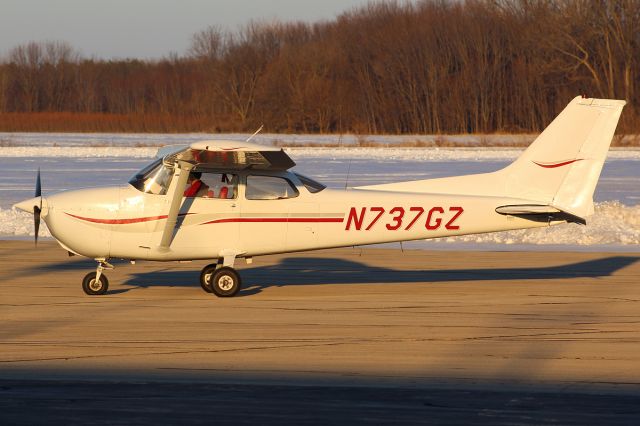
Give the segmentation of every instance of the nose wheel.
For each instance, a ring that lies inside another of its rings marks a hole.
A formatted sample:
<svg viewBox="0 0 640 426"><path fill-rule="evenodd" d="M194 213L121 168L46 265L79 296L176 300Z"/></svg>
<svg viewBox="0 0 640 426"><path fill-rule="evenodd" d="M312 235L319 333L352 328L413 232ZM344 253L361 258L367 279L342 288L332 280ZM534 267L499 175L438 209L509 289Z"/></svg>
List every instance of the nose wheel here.
<svg viewBox="0 0 640 426"><path fill-rule="evenodd" d="M241 280L239 274L233 268L224 266L221 267L215 264L211 264L202 269L200 280L202 288L206 291L214 294L219 297L231 297L237 294L241 287Z"/></svg>
<svg viewBox="0 0 640 426"><path fill-rule="evenodd" d="M85 276L82 282L82 287L84 292L88 295L102 295L106 293L108 289L109 283L107 277L102 273L98 278L96 272L91 272Z"/></svg>
<svg viewBox="0 0 640 426"><path fill-rule="evenodd" d="M113 269L113 266L104 260L98 260L98 265L96 271L88 274L83 278L82 285L83 291L88 295L104 295L108 290L109 282L107 278L103 273L103 269Z"/></svg>

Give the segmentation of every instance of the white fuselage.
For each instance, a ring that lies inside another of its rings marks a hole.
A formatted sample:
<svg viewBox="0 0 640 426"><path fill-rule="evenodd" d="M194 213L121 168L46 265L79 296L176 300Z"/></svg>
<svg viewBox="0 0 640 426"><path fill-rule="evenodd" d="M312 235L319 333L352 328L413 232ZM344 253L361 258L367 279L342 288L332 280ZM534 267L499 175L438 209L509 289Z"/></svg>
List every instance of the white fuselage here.
<svg viewBox="0 0 640 426"><path fill-rule="evenodd" d="M169 196L144 193L130 185L126 186L69 191L47 197L43 217L51 233L66 250L91 258L102 259L115 258L167 261L177 260L218 259L230 252L239 257L347 246L433 238L545 226L551 223L496 213L496 207L523 203L520 199L486 196L390 192L354 189L345 191L325 189L317 193L309 192L295 174L283 171L257 173L285 177L297 188L299 194L293 198L269 200L250 200L245 197L246 172L239 173L240 181L235 199L199 198L183 198L178 221L170 249L161 248L160 243L170 205Z"/></svg>
<svg viewBox="0 0 640 426"><path fill-rule="evenodd" d="M322 184L290 171L296 164L282 148L243 141L204 140L182 147L170 146L160 149L156 160L132 177L128 186L70 191L42 198L38 176L34 198L16 204L17 208L34 214L36 228L43 218L54 236L68 251L98 260L97 279L108 258L141 259L165 261L174 260L218 259L224 266L232 267L234 259L267 254L443 237L547 226L568 221L584 224L593 211L593 194L625 101L576 97L515 161L503 169L490 173L375 185L344 191L326 189Z"/></svg>

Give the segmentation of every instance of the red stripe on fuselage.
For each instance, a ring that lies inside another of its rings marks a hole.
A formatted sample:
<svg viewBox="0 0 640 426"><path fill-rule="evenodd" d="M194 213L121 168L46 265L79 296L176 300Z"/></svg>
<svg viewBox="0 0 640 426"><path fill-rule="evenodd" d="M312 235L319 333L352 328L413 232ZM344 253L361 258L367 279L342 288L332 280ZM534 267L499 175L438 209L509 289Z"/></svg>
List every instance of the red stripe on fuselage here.
<svg viewBox="0 0 640 426"><path fill-rule="evenodd" d="M203 223L202 224L234 223L342 223L344 219L342 218L227 218L223 219L219 219ZM136 218L120 219L110 219L90 218L74 215L70 213L65 213L68 215L75 218L89 222L103 224L131 224L166 219L167 215L156 216ZM186 214L181 214L178 216L183 216L195 213L188 213Z"/></svg>
<svg viewBox="0 0 640 426"><path fill-rule="evenodd" d="M560 167L571 164L575 162L581 161L584 159L573 159L575 160L570 160L557 163L541 163L534 161L532 162L539 166L545 168L555 168Z"/></svg>
<svg viewBox="0 0 640 426"><path fill-rule="evenodd" d="M169 216L165 215L146 217L137 218L119 219L107 219L91 218L83 217L75 215L69 213L65 213L68 215L75 218L89 222L103 224L129 224L146 222L165 219ZM188 214L181 214L178 216L184 216Z"/></svg>
<svg viewBox="0 0 640 426"><path fill-rule="evenodd" d="M202 225L224 223L298 223L341 223L345 220L342 218L225 218L202 223Z"/></svg>

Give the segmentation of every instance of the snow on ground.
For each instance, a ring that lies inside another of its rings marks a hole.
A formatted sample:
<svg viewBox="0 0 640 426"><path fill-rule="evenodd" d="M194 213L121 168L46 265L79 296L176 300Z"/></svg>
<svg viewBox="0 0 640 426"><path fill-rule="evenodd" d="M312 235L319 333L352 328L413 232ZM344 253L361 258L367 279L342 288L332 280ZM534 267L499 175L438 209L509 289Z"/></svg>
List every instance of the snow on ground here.
<svg viewBox="0 0 640 426"><path fill-rule="evenodd" d="M21 237L34 236L34 220L33 215L12 208L10 209L4 209L0 208L0 236ZM50 237L51 235L44 221L41 221L41 226L39 232L39 237Z"/></svg>
<svg viewBox="0 0 640 426"><path fill-rule="evenodd" d="M158 146L170 144L187 144L196 140L209 139L214 135L192 134L181 135L95 134L0 134L0 238L28 238L33 236L33 215L12 210L11 204L33 196L36 170L42 169L44 195L81 187L120 185L155 156ZM351 147L299 147L286 149L297 163L295 170L313 177L333 188L340 188L493 171L504 167L521 153L523 149L494 147L444 148L368 148L356 146L360 138L355 136L277 135L258 135L256 142L270 144L274 142L315 143L342 143ZM640 245L640 150L613 148L610 152L595 194L596 210L586 226L567 224L546 228L467 236L410 244L430 248L461 248L473 245L486 249L533 249L553 246L562 249L585 249L597 247L603 250L631 250ZM374 139L391 144L417 140L417 136L385 136ZM468 141L471 146L487 136L462 135L458 141ZM245 140L247 135L233 134L216 137L234 140ZM505 140L531 137L527 135L494 136ZM46 226L42 223L40 237L50 236Z"/></svg>
<svg viewBox="0 0 640 426"><path fill-rule="evenodd" d="M171 144L187 144L195 141L215 139L245 141L251 134L239 133L207 134L203 133L161 134L85 133L4 133L0 132L0 146L136 146L140 147L149 146L161 146ZM275 143L282 144L332 144L355 145L365 142L389 144L420 142L450 142L458 144L483 145L489 143L501 145L527 144L537 136L532 134L474 135L357 135L350 134L338 135L294 134L276 134L262 133L253 137L252 142L270 145Z"/></svg>
<svg viewBox="0 0 640 426"><path fill-rule="evenodd" d="M406 160L421 161L446 160L514 160L522 153L524 149L508 148L403 148L327 147L305 147L303 148L285 148L286 153L297 159L323 157L331 160L360 159L378 160L378 159L402 161ZM27 147L0 147L0 158L47 158L56 157L79 158L154 158L159 148L153 147L125 147L121 146L101 147L56 147L52 146L38 147L33 146ZM609 159L623 159L640 160L640 149L620 149L612 148L608 156Z"/></svg>
<svg viewBox="0 0 640 426"><path fill-rule="evenodd" d="M424 161L440 161L444 160L453 161L488 160L514 160L522 153L524 149L508 148L379 148L362 148L358 147L348 148L317 148L288 148L284 150L295 159L325 157L332 160L359 159L373 160ZM622 150L613 148L609 152L608 159L621 159L640 160L640 149L635 150L627 149Z"/></svg>
<svg viewBox="0 0 640 426"><path fill-rule="evenodd" d="M121 157L130 158L154 158L158 150L158 147L146 147L142 148L138 147L73 147L37 146L23 147L0 147L0 158L54 158L58 157L75 158L117 158Z"/></svg>
<svg viewBox="0 0 640 426"><path fill-rule="evenodd" d="M453 243L459 242L474 243L525 244L555 244L583 246L588 245L640 245L640 205L632 206L626 206L616 201L596 203L594 215L587 219L587 225L571 224L564 224L543 228L474 235L446 238L437 240Z"/></svg>

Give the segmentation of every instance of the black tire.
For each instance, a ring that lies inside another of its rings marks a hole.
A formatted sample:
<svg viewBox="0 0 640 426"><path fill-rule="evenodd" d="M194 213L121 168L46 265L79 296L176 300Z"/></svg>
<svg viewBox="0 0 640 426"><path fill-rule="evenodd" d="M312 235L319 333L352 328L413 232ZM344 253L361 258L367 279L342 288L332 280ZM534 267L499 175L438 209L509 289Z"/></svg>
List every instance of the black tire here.
<svg viewBox="0 0 640 426"><path fill-rule="evenodd" d="M237 294L241 287L241 280L239 275L233 268L227 267L220 267L215 271L211 277L211 287L212 293L219 297L232 297Z"/></svg>
<svg viewBox="0 0 640 426"><path fill-rule="evenodd" d="M91 272L85 276L82 282L82 287L84 292L88 295L101 295L105 294L108 290L109 283L107 277L103 274L101 274L99 282L96 282L96 272Z"/></svg>
<svg viewBox="0 0 640 426"><path fill-rule="evenodd" d="M202 269L200 276L200 283L203 290L208 293L212 292L210 284L212 276L216 269L218 265L216 264L209 264Z"/></svg>

